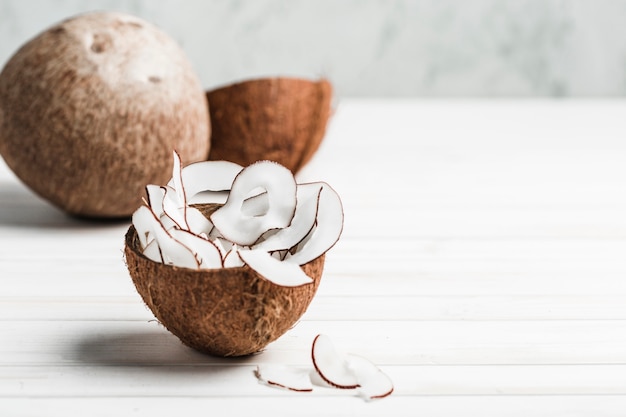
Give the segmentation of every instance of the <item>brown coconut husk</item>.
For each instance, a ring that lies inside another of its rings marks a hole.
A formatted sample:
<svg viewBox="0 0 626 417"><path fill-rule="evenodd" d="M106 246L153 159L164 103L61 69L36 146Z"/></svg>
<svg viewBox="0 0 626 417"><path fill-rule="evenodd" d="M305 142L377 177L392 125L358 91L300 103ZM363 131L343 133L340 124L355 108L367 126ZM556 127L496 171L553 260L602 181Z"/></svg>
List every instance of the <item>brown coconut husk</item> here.
<svg viewBox="0 0 626 417"><path fill-rule="evenodd" d="M313 81L299 78L277 77L248 80L208 91L207 96L212 127L210 160L227 160L246 166L259 160L272 160L280 163L288 168L295 174L311 159L319 147L324 137L328 120L331 114L332 86L330 82L324 79Z"/></svg>
<svg viewBox="0 0 626 417"><path fill-rule="evenodd" d="M298 287L281 287L266 280L248 266L206 270L197 270L176 267L152 261L139 252L140 244L135 229L131 225L125 237L125 256L128 269L137 290L146 304L162 324L185 344L196 350L216 356L241 356L259 352L295 325L307 309L317 290L321 279L324 262L324 255L302 266L305 273L314 279L313 283Z"/></svg>
<svg viewBox="0 0 626 417"><path fill-rule="evenodd" d="M209 152L210 122L204 89L184 52L168 35L149 23L132 16L107 12L93 12L72 17L44 31L21 47L8 62L0 74L0 152L7 164L22 181L39 195L70 214L82 217L103 218L127 218L140 206L145 184L164 184L171 174L173 149L177 151L185 164L207 159ZM160 66L145 63L136 56L158 56L165 53L169 63L168 76L160 77ZM146 72L144 80L136 78L139 70Z"/></svg>

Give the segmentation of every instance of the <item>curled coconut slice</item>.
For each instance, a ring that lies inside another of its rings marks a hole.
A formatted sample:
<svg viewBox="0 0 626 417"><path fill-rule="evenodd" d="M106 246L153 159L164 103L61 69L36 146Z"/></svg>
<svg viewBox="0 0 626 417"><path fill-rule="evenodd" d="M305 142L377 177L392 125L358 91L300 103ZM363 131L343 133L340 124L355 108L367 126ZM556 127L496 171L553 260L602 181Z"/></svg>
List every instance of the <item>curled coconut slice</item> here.
<svg viewBox="0 0 626 417"><path fill-rule="evenodd" d="M240 257L247 265L269 281L281 286L288 287L295 287L311 283L313 279L305 274L298 264L288 262L284 262L272 256L269 252L262 250L239 249L238 253Z"/></svg>
<svg viewBox="0 0 626 417"><path fill-rule="evenodd" d="M315 370L324 382L336 388L349 389L357 389L360 395L367 400L383 398L390 395L394 388L391 379L373 363L367 359L356 355L339 353L328 336L321 334L314 338L311 355Z"/></svg>
<svg viewBox="0 0 626 417"><path fill-rule="evenodd" d="M344 389L354 389L360 386L358 381L353 372L349 369L345 355L338 353L328 336L321 334L315 337L312 345L311 356L315 370L324 382L333 387Z"/></svg>
<svg viewBox="0 0 626 417"><path fill-rule="evenodd" d="M150 236L155 240L158 245L163 263L175 265L181 267L197 269L200 263L191 249L179 241L175 239L165 230L160 222L150 208L142 206L132 215L132 220L139 235L143 235L147 237L145 241L149 243Z"/></svg>
<svg viewBox="0 0 626 417"><path fill-rule="evenodd" d="M169 187L164 187L164 194L162 202L163 214L169 218L178 228L182 229L189 230L189 226L187 223L187 214L186 216L187 207L184 201L179 200L179 194L176 189Z"/></svg>
<svg viewBox="0 0 626 417"><path fill-rule="evenodd" d="M236 176L226 203L211 215L210 219L223 236L235 244L247 246L254 244L263 233L273 228L283 228L289 225L294 215L296 204L296 191L297 185L291 171L275 162L265 161L260 161L246 167ZM260 215L248 215L242 209L244 202L258 188L267 191L268 205L268 211Z"/></svg>
<svg viewBox="0 0 626 417"><path fill-rule="evenodd" d="M297 199L295 213L291 223L288 227L268 232L261 237L261 241L252 246L256 249L262 249L268 251L276 251L290 249L302 241L302 240L311 230L314 226L318 212L318 204L319 198L322 188L322 184L312 184L298 185L297 190ZM267 238L263 239L266 234Z"/></svg>
<svg viewBox="0 0 626 417"><path fill-rule="evenodd" d="M186 230L172 229L170 232L171 237L190 249L194 255L198 263L198 268L221 268L223 264L221 253L217 246L212 242Z"/></svg>
<svg viewBox="0 0 626 417"><path fill-rule="evenodd" d="M285 366L276 366L258 365L256 370L255 375L260 382L272 387L276 387L298 392L309 392L313 391L313 385L306 370Z"/></svg>
<svg viewBox="0 0 626 417"><path fill-rule="evenodd" d="M361 397L367 400L371 400L383 398L391 395L394 389L391 379L373 363L367 359L353 354L347 354L347 366L358 382L359 386L358 390Z"/></svg>
<svg viewBox="0 0 626 417"><path fill-rule="evenodd" d="M339 239L342 233L344 220L343 209L340 197L332 187L325 183L324 182L319 196L316 219L316 225L302 241L295 250L287 254L285 261L293 262L301 265L311 260L316 258L334 246Z"/></svg>
<svg viewBox="0 0 626 417"><path fill-rule="evenodd" d="M146 186L147 204L150 207L157 217L160 217L164 213L163 204L166 188L161 186L151 184Z"/></svg>
<svg viewBox="0 0 626 417"><path fill-rule="evenodd" d="M221 203L221 201L213 201L215 196L224 196L226 191L230 190L235 178L243 168L242 166L232 162L226 161L213 161L209 164L202 162L198 162L185 166L180 172L180 179L176 179L178 170L174 169L172 178L167 185L175 188L177 181L184 185L187 200L194 203ZM204 197L200 199L200 194Z"/></svg>
<svg viewBox="0 0 626 417"><path fill-rule="evenodd" d="M176 195L176 199L179 204L183 210L183 214L185 214L184 210L186 210L187 204L187 200L186 191L182 181L182 163L179 155L175 150L173 154L174 158L173 169L173 173L172 180Z"/></svg>

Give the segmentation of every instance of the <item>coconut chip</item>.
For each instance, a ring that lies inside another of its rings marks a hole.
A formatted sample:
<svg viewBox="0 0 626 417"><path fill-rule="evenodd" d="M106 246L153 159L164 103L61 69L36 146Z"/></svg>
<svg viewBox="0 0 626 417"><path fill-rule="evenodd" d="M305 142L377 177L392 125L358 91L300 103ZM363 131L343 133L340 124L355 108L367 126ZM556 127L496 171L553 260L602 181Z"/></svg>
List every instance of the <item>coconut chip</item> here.
<svg viewBox="0 0 626 417"><path fill-rule="evenodd" d="M314 386L339 389L348 392L354 392L360 397L367 401L384 398L392 394L394 388L391 379L371 361L361 356L342 353L337 350L328 336L320 334L314 338L311 351L311 356L313 367L307 370L281 365L265 365L257 367L255 375L259 381L269 386L287 389L294 391L312 391Z"/></svg>
<svg viewBox="0 0 626 417"><path fill-rule="evenodd" d="M267 251L251 249L239 249L238 253L242 261L270 281L278 285L293 287L312 283L313 279L306 275L299 265L289 262L285 262L275 258Z"/></svg>
<svg viewBox="0 0 626 417"><path fill-rule="evenodd" d="M309 392L313 391L313 385L309 376L309 372L310 371L287 366L269 365L258 365L256 370L255 375L260 382L269 386L285 389L298 392Z"/></svg>
<svg viewBox="0 0 626 417"><path fill-rule="evenodd" d="M284 228L289 226L294 216L296 207L297 185L292 173L286 168L276 163L267 161L259 161L245 168L239 173L233 182L230 194L225 204L211 215L210 219L224 237L239 245L253 245L263 233L274 228ZM261 213L247 213L243 209L243 205L249 195L260 188L267 191L268 206L266 211Z"/></svg>
<svg viewBox="0 0 626 417"><path fill-rule="evenodd" d="M204 269L240 267L246 264L262 277L280 286L292 287L310 284L313 280L304 273L301 266L321 256L337 242L343 229L343 210L338 194L326 183L297 184L292 172L280 164L269 161L258 161L244 168L232 162L220 161L199 162L183 167L179 156L175 151L172 178L165 186L151 185L146 186L147 203L133 214L132 222L138 234L143 254L151 260L185 268ZM221 204L207 217L197 208L199 204Z"/></svg>
<svg viewBox="0 0 626 417"><path fill-rule="evenodd" d="M315 337L312 345L311 356L314 368L317 373L324 382L333 387L343 389L354 389L360 386L357 378L348 365L346 356L338 352L328 336L321 334Z"/></svg>
<svg viewBox="0 0 626 417"><path fill-rule="evenodd" d="M290 225L284 228L271 230L262 235L260 240L255 243L253 247L256 249L262 249L268 251L288 250L301 242L303 237L307 236L314 226L317 218L319 197L322 190L322 184L308 184L298 186L295 212Z"/></svg>

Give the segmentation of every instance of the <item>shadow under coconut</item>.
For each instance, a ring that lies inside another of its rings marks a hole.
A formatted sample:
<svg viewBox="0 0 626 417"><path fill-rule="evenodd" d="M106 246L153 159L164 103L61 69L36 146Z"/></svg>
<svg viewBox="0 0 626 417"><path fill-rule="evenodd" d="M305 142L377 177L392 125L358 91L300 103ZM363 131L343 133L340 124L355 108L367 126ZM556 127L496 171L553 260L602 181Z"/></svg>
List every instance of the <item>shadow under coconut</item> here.
<svg viewBox="0 0 626 417"><path fill-rule="evenodd" d="M256 355L234 358L224 358L204 354L186 346L176 337L163 328L162 330L156 330L140 332L126 332L86 335L77 342L73 359L88 365L124 366L133 367L157 367L162 366L164 372L170 372L174 369L184 372L185 365L222 365L253 364Z"/></svg>
<svg viewBox="0 0 626 417"><path fill-rule="evenodd" d="M63 229L70 228L74 229L116 226L129 223L130 219L104 219L106 220L80 218L71 216L36 195L26 188L17 184L3 184L0 188L0 226L21 228L54 229Z"/></svg>

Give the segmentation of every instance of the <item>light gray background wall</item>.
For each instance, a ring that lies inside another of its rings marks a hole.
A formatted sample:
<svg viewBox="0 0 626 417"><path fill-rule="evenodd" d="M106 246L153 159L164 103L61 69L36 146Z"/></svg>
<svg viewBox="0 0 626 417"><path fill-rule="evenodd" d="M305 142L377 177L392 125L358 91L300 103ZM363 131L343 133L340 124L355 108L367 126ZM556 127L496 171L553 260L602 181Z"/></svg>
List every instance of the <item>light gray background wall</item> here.
<svg viewBox="0 0 626 417"><path fill-rule="evenodd" d="M93 10L125 11L147 19L164 29L182 45L207 88L247 78L277 75L312 77L327 76L341 96L626 96L626 0L248 0L0 0L0 66L4 64L20 45L51 24L77 13Z"/></svg>

